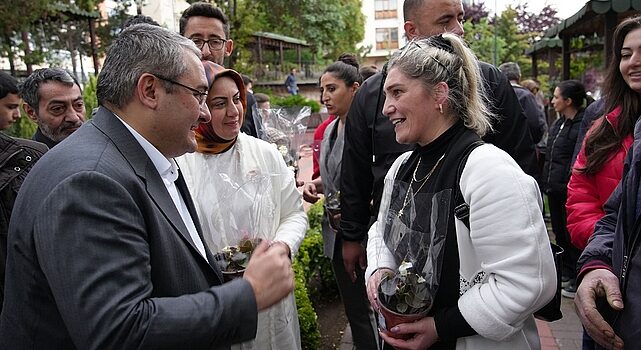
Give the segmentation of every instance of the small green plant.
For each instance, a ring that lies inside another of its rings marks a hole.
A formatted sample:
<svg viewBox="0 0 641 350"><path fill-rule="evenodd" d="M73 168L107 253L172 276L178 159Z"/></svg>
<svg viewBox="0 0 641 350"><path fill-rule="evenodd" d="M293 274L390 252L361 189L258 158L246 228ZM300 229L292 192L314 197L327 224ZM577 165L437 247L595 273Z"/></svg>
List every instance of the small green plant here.
<svg viewBox="0 0 641 350"><path fill-rule="evenodd" d="M239 272L244 270L247 266L254 250L262 240L258 239L253 239L243 238L237 246L226 246L220 252L215 255L215 259L222 272Z"/></svg>
<svg viewBox="0 0 641 350"><path fill-rule="evenodd" d="M389 310L402 314L418 314L426 311L431 307L432 301L432 296L428 289L426 281L421 275L415 272L412 263L404 261L399 267L397 273L386 273L381 280L378 290L378 296L381 303Z"/></svg>

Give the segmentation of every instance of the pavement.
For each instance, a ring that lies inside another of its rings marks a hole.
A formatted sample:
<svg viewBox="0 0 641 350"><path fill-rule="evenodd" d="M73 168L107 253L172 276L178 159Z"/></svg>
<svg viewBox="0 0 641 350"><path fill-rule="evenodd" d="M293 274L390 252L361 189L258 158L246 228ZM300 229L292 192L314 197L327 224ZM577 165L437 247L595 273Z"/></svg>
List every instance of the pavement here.
<svg viewBox="0 0 641 350"><path fill-rule="evenodd" d="M536 321L541 343L541 350L581 350L582 340L582 327L574 308L573 299L563 297L562 300L562 307L563 319L554 322ZM311 148L307 147L301 149L299 164L299 179L305 181L310 181L312 172L312 157ZM350 350L355 349L353 345L350 326L346 326L339 349L342 350ZM306 141L311 141L311 135L306 137ZM305 202L306 211L310 204Z"/></svg>

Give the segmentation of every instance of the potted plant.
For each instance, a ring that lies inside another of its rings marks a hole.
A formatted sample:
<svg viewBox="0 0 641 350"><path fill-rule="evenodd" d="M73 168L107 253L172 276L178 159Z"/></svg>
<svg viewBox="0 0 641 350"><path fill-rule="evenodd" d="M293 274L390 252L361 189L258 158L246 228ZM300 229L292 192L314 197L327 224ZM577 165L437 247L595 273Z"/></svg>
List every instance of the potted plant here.
<svg viewBox="0 0 641 350"><path fill-rule="evenodd" d="M381 312L385 320L385 328L390 329L398 324L412 322L424 317L432 306L433 296L425 278L415 271L413 264L404 260L400 265L397 272L388 272L382 277L378 287L378 298L381 308Z"/></svg>
<svg viewBox="0 0 641 350"><path fill-rule="evenodd" d="M231 280L242 277L253 252L261 241L261 239L256 239L242 238L238 245L226 246L223 248L214 257L223 274L225 282L231 281Z"/></svg>
<svg viewBox="0 0 641 350"><path fill-rule="evenodd" d="M341 213L340 198L340 191L329 191L326 195L324 205L328 215L328 221L331 228L337 231L339 228L340 218L339 214Z"/></svg>
<svg viewBox="0 0 641 350"><path fill-rule="evenodd" d="M305 133L307 129L307 122L311 114L311 109L306 106L296 106L291 108L281 107L275 107L268 110L264 113L263 124L263 132L259 135L261 139L273 144L277 149L283 158L288 168L294 172L296 178L299 170L298 163L300 147L303 142Z"/></svg>

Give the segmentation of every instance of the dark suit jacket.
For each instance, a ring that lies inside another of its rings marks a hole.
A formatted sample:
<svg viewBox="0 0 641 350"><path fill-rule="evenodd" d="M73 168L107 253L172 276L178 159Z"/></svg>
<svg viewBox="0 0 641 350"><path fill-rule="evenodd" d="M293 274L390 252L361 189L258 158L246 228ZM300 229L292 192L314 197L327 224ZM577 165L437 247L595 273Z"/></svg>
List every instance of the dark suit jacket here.
<svg viewBox="0 0 641 350"><path fill-rule="evenodd" d="M4 349L198 349L225 348L232 343L248 340L256 336L257 308L252 288L246 280L241 279L222 285L221 273L199 254L155 167L143 149L127 129L110 111L101 107L94 118L43 157L30 172L17 198L10 225L5 302L0 321L0 343ZM183 181L179 186L191 212L196 213ZM192 214L199 232L200 228L196 215ZM215 261L207 251L209 261Z"/></svg>

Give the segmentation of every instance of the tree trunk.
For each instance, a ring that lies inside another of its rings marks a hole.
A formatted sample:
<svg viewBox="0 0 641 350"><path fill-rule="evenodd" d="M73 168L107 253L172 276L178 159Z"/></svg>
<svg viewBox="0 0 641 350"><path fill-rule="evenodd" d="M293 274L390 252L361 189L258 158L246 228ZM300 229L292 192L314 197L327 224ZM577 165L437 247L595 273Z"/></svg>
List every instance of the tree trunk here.
<svg viewBox="0 0 641 350"><path fill-rule="evenodd" d="M30 46L29 33L25 31L21 31L21 36L24 46L25 60L27 75L31 75L33 73L33 69L32 65L29 61L29 56L31 53Z"/></svg>
<svg viewBox="0 0 641 350"><path fill-rule="evenodd" d="M15 57L12 49L13 47L13 41L11 35L11 33L5 31L4 35L5 41L7 45L7 53L8 57L7 58L9 62L10 70L12 76L17 77L15 63L14 61Z"/></svg>
<svg viewBox="0 0 641 350"><path fill-rule="evenodd" d="M79 50L78 52L80 69L81 71L81 79L83 86L85 85L87 81L86 79L83 62L83 56L81 51Z"/></svg>

